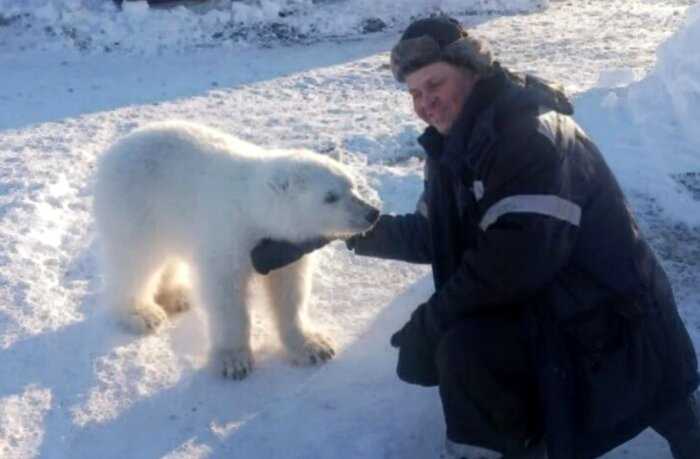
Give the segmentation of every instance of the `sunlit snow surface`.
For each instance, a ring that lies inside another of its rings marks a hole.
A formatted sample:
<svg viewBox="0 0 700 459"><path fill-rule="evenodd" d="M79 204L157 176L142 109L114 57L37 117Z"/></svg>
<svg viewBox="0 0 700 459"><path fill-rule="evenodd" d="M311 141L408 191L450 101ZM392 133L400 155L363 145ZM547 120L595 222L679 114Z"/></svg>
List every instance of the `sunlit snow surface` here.
<svg viewBox="0 0 700 459"><path fill-rule="evenodd" d="M206 317L194 309L155 336L134 337L117 326L98 302L101 280L96 257L98 245L90 212L95 158L114 140L145 122L179 117L211 125L263 146L309 147L353 165L378 190L386 212L412 212L422 184L422 159L415 138L423 128L412 113L409 100L389 74L386 54L410 16L438 7L459 15L458 2L400 2L404 16L389 17L388 2L295 2L270 1L249 7L244 25L269 24L275 10L297 5L299 13L287 20L316 26L319 40L264 39L262 49L254 34L228 41L203 34L205 17L184 10L152 11L135 4L121 17L108 2L0 0L2 14L31 12L36 20L104 30L88 43L19 30L20 20L0 27L0 458L438 458L444 432L437 392L400 383L394 374L396 354L387 338L432 291L426 267L354 257L338 242L320 251L310 316L316 326L335 338L339 356L320 368L296 368L287 364L262 303L253 312L256 371L242 383L223 380L207 368ZM699 8L688 1L548 1L474 2L494 14L459 16L479 36L486 37L504 64L562 82L576 97L577 118L598 142L625 189L643 227L671 275L680 308L697 346L700 342L700 238L699 234L700 112ZM649 432L604 457L652 459L671 458L661 439ZM357 25L366 17L384 18L387 29L364 35ZM97 38L111 40L122 33L122 44L105 53ZM209 15L244 14L241 2L234 9L212 10ZM355 4L359 19L336 12ZM172 34L153 35L167 26ZM332 33L317 24L332 25Z"/></svg>
<svg viewBox="0 0 700 459"><path fill-rule="evenodd" d="M181 1L172 8L149 8L146 1L124 1L121 12L111 0L0 0L0 20L13 32L11 41L4 43L14 50L37 49L55 50L73 48L89 52L124 50L146 54L156 53L165 49L190 49L194 47L228 46L252 42L267 45L283 40L306 43L351 36L398 26L405 26L412 18L440 10L448 14L519 13L544 9L550 0L401 0L385 1L363 0L210 0L206 3ZM183 4L189 4L198 14L192 14Z"/></svg>

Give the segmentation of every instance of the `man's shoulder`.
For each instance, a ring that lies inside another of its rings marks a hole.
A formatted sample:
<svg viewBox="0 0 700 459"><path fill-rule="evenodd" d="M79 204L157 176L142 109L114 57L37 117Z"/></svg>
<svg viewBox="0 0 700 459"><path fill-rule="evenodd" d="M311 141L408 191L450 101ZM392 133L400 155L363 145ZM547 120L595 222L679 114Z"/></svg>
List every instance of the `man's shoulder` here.
<svg viewBox="0 0 700 459"><path fill-rule="evenodd" d="M498 182L511 180L516 177L523 174L532 173L531 171L557 168L561 162L562 153L545 129L536 115L529 115L525 117L521 117L502 129L492 151L488 162L483 173L490 176Z"/></svg>
<svg viewBox="0 0 700 459"><path fill-rule="evenodd" d="M561 86L556 84L528 74L516 74L508 72L510 82L494 104L493 127L498 134L516 139L529 136L537 132L542 133L543 127L550 126L554 127L565 119L570 121L573 113L573 106Z"/></svg>

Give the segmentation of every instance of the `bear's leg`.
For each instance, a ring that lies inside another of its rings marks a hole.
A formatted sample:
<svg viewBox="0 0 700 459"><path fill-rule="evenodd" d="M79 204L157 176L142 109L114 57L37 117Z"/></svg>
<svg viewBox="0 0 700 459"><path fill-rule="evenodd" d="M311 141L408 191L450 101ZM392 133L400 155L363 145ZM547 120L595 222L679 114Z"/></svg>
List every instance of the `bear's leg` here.
<svg viewBox="0 0 700 459"><path fill-rule="evenodd" d="M197 263L199 283L203 302L208 311L208 315L212 355L222 365L221 370L224 377L235 379L244 379L253 368L253 358L250 345L250 316L246 305L248 281L250 270L236 265L235 257L226 249L220 252L226 255L209 255Z"/></svg>
<svg viewBox="0 0 700 459"><path fill-rule="evenodd" d="M289 352L293 363L300 365L318 364L330 359L335 353L331 342L323 336L308 329L306 323L305 310L311 287L312 263L308 255L297 262L280 269L275 270L263 278L269 297L281 340Z"/></svg>
<svg viewBox="0 0 700 459"><path fill-rule="evenodd" d="M118 315L120 320L128 329L140 333L147 333L155 331L167 318L165 311L153 301L151 285L152 277L158 267L158 258L145 248L120 246L105 247L105 276L106 284L105 297L106 301Z"/></svg>
<svg viewBox="0 0 700 459"><path fill-rule="evenodd" d="M154 300L158 304L171 316L185 311L189 309L191 305L191 285L188 267L182 262L178 260L171 260L166 265L161 274L158 286L154 295Z"/></svg>

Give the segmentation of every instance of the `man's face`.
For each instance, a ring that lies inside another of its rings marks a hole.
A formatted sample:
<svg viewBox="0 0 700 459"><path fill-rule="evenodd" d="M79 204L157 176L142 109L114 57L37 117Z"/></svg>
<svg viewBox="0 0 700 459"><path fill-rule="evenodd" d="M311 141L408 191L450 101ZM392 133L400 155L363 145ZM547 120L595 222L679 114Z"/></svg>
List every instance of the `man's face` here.
<svg viewBox="0 0 700 459"><path fill-rule="evenodd" d="M443 135L447 134L461 112L464 103L478 79L477 75L466 69L460 68L444 62L437 62L416 70L406 76L406 83L413 100L414 110L421 119L438 130Z"/></svg>

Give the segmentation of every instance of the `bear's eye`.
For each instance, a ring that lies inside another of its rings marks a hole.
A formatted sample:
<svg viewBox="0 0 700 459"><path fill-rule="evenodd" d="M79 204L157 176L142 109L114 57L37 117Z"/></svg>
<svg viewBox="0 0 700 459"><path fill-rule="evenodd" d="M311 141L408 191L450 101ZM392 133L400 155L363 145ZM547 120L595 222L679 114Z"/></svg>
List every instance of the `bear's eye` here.
<svg viewBox="0 0 700 459"><path fill-rule="evenodd" d="M339 199L339 195L333 192L329 192L325 194L324 199L324 203L328 204L332 204L338 201Z"/></svg>

